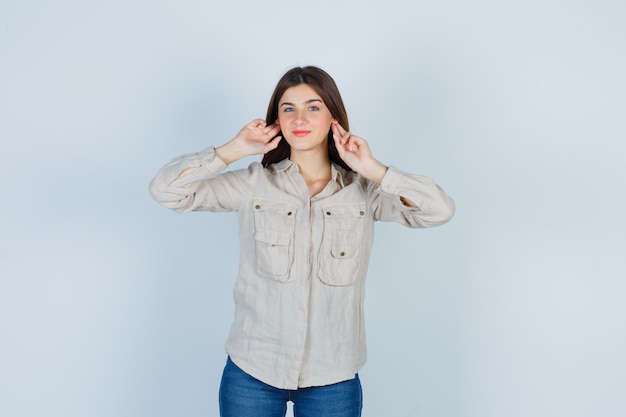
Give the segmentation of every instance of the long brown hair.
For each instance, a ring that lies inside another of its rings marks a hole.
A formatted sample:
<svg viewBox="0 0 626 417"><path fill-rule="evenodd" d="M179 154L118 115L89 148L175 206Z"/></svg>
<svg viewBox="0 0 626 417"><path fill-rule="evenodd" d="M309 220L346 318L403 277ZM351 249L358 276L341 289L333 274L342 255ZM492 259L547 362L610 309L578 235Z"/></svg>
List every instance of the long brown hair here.
<svg viewBox="0 0 626 417"><path fill-rule="evenodd" d="M344 128L349 131L348 117L340 94L335 82L331 76L321 69L313 66L293 68L284 74L279 81L271 97L267 110L266 121L272 123L278 119L278 110L279 100L287 89L302 84L310 86L320 96L332 115L339 123ZM286 140L281 140L277 147L263 156L262 163L264 167L290 157L291 148ZM350 171L353 171L340 157L336 148L332 132L329 128L327 144L330 161L335 163ZM280 131L277 136L283 136Z"/></svg>

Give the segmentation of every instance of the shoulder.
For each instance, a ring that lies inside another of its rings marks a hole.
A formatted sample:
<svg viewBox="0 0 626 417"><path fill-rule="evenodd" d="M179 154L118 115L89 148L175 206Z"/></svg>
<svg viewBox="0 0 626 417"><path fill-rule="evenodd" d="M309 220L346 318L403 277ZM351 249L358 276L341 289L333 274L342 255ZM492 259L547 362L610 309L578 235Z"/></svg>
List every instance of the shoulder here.
<svg viewBox="0 0 626 417"><path fill-rule="evenodd" d="M294 163L288 159L284 159L278 162L273 163L265 167L260 163L251 164L251 166L255 164L259 166L258 168L263 170L267 175L274 175L282 173L287 171Z"/></svg>

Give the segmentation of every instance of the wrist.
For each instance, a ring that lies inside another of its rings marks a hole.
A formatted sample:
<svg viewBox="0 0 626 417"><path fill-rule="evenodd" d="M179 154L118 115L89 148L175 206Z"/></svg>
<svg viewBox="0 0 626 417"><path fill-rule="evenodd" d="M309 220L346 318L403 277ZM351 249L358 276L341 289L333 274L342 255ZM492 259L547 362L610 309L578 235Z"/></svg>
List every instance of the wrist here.
<svg viewBox="0 0 626 417"><path fill-rule="evenodd" d="M367 166L363 173L361 173L364 177L379 184L381 184L383 178L387 172L388 166L385 165L377 160L373 159L371 163Z"/></svg>
<svg viewBox="0 0 626 417"><path fill-rule="evenodd" d="M225 144L216 148L215 153L222 161L228 165L234 162L243 157L237 149L237 147L234 143L234 141L230 141Z"/></svg>

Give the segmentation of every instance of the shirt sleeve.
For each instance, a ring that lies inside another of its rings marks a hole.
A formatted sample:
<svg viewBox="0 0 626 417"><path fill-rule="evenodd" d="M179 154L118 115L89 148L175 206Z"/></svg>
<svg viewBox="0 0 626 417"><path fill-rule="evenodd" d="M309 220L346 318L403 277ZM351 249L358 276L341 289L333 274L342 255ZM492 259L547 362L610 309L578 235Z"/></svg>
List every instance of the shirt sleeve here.
<svg viewBox="0 0 626 417"><path fill-rule="evenodd" d="M370 193L373 206L375 220L398 222L408 227L432 227L446 223L453 217L455 210L455 203L430 177L406 173L390 165L380 185L372 183ZM407 206L402 202L401 197L411 201L418 207Z"/></svg>
<svg viewBox="0 0 626 417"><path fill-rule="evenodd" d="M202 210L215 211L229 211L238 210L242 203L244 196L249 195L255 177L258 173L257 164L253 164L246 170L231 171L222 173L228 165L216 155L214 147L210 147L202 151L183 155L175 158L161 168L150 183L149 190L150 194L158 203L179 213ZM196 169L180 178L180 173L191 168Z"/></svg>

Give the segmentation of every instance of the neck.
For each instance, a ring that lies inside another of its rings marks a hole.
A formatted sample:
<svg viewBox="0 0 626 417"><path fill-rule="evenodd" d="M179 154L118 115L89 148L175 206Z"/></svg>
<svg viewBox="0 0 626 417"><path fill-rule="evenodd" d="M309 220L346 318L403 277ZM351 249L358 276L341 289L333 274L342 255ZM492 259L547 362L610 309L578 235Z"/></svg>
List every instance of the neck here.
<svg viewBox="0 0 626 417"><path fill-rule="evenodd" d="M300 173L307 182L312 181L326 180L326 181L330 180L331 172L331 164L327 152L319 153L321 152L313 153L305 152L307 153L292 153L290 157L291 161L297 165Z"/></svg>

